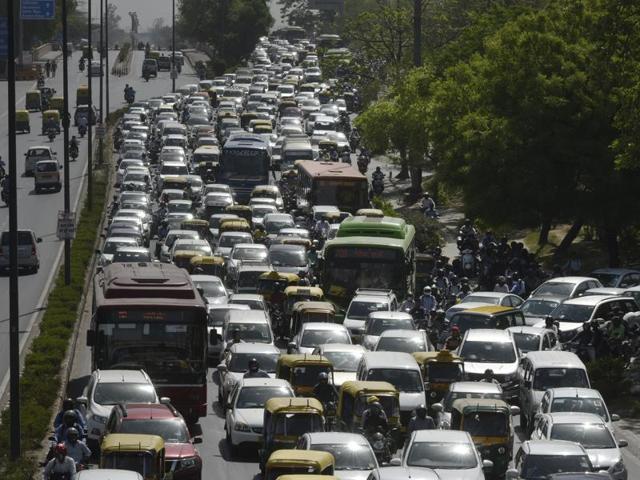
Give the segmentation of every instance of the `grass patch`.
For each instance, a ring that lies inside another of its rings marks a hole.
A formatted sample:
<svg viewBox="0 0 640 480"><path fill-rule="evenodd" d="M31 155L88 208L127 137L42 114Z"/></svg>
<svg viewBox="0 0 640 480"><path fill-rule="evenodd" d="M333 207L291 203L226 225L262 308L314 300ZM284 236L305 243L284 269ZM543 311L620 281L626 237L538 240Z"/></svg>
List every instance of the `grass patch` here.
<svg viewBox="0 0 640 480"><path fill-rule="evenodd" d="M39 449L42 440L51 429L52 409L56 401L61 384L60 367L64 361L77 318L76 313L82 297L88 267L94 254L94 246L102 220L107 197L110 161L100 168L94 168L93 203L103 207L89 210L85 201L78 220L76 238L73 242L71 260L72 282L68 286L64 284L64 270L60 268L46 306L40 325L40 333L34 341L26 358L20 381L21 415L21 442L22 458L16 462L11 462L9 458L10 444L10 420L9 407L1 413L2 423L0 427L0 476L5 480L23 480L34 476L39 468L33 451ZM111 159L112 147L111 137L102 145L105 158Z"/></svg>

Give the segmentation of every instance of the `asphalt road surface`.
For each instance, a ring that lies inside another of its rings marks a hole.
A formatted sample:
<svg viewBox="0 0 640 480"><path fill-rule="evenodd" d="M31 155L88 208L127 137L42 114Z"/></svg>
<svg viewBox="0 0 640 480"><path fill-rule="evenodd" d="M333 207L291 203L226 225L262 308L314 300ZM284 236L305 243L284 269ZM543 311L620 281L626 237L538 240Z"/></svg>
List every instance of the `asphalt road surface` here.
<svg viewBox="0 0 640 480"><path fill-rule="evenodd" d="M24 169L24 154L28 147L38 145L52 145L61 163L63 159L63 134L58 135L53 143L41 134L41 112L30 113L31 133L17 135L18 203L19 228L32 230L43 240L38 246L40 258L40 269L37 274L21 275L19 282L19 296L21 350L38 321L39 313L46 302L46 296L63 253L63 243L56 238L57 213L63 208L63 191L34 194L34 178L21 176ZM161 72L157 79L152 79L147 83L140 76L144 52L135 51L129 75L121 77L109 76L110 109L114 111L125 105L123 94L125 84L131 84L137 92L136 98L141 99L165 94L171 91L171 82L168 72ZM0 397L5 390L8 380L9 344L9 277L4 275L0 277ZM79 210L78 204L87 175L87 142L86 137L80 141L80 155L76 161L70 163L70 191L71 211ZM0 154L6 163L8 158L7 83L3 81L0 85ZM75 52L69 62L69 96L70 112L73 116L77 86L87 83L86 72L82 73L77 69L81 52ZM35 82L18 82L16 86L17 109L23 108L26 92L35 88ZM56 77L47 79L46 85L55 88L58 95L62 95L62 68L60 62ZM0 207L0 232L8 229L9 211L3 203ZM196 76L189 76L190 68L185 65L184 74L177 81L177 86L194 81ZM99 106L99 78L93 77L94 105ZM110 51L109 55L111 66L117 56L117 51ZM76 128L71 126L70 134L80 139Z"/></svg>

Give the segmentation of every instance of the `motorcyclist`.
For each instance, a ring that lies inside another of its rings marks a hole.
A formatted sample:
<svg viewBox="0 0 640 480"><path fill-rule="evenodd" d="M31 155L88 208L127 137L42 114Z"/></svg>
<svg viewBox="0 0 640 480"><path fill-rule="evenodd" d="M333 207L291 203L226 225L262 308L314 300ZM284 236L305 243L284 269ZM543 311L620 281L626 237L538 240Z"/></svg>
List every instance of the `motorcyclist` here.
<svg viewBox="0 0 640 480"><path fill-rule="evenodd" d="M509 287L506 282L506 278L503 276L499 276L493 290L495 292L499 292L508 293L509 291Z"/></svg>
<svg viewBox="0 0 640 480"><path fill-rule="evenodd" d="M476 229L474 228L472 220L468 218L466 218L463 224L460 228L459 232L462 237L467 237L471 236L472 237L477 238L478 234Z"/></svg>
<svg viewBox="0 0 640 480"><path fill-rule="evenodd" d="M78 131L82 134L84 134L81 132L86 132L88 125L88 123L87 116L83 115L80 115L77 122L78 127Z"/></svg>
<svg viewBox="0 0 640 480"><path fill-rule="evenodd" d="M414 311L416 307L416 303L414 299L412 292L408 292L406 297L405 299L400 306L400 311L409 313Z"/></svg>
<svg viewBox="0 0 640 480"><path fill-rule="evenodd" d="M378 166L372 175L372 182L380 181L380 182L384 181L385 174L382 172L380 166Z"/></svg>
<svg viewBox="0 0 640 480"><path fill-rule="evenodd" d="M486 369L483 376L479 381L481 382L488 383L500 384L500 382L496 379L494 375L494 371L491 369Z"/></svg>
<svg viewBox="0 0 640 480"><path fill-rule="evenodd" d="M58 443L54 448L54 457L45 465L43 476L43 480L74 480L76 473L75 460L67 455L67 449L64 443Z"/></svg>
<svg viewBox="0 0 640 480"><path fill-rule="evenodd" d="M69 151L71 156L73 157L78 155L79 147L78 142L75 136L72 136L72 137L69 143Z"/></svg>
<svg viewBox="0 0 640 480"><path fill-rule="evenodd" d="M5 170L6 164L5 164L0 155L0 179L5 177L6 175L6 168Z"/></svg>
<svg viewBox="0 0 640 480"><path fill-rule="evenodd" d="M428 217L432 217L437 216L436 210L436 206L435 202L429 193L425 193L422 200L421 205L422 210L424 215Z"/></svg>
<svg viewBox="0 0 640 480"><path fill-rule="evenodd" d="M84 71L85 65L85 58L83 57L81 57L79 61L79 69L80 71Z"/></svg>
<svg viewBox="0 0 640 480"><path fill-rule="evenodd" d="M510 292L511 293L519 296L522 297L525 295L526 291L526 285L524 281L521 277L520 275L515 275L515 278L511 287Z"/></svg>
<svg viewBox="0 0 640 480"><path fill-rule="evenodd" d="M8 204L11 190L10 187L9 177L4 177L2 180L2 198L4 202Z"/></svg>
<svg viewBox="0 0 640 480"><path fill-rule="evenodd" d="M445 275L444 269L440 268L437 272L433 282L442 293L446 295L449 291L450 285L449 279Z"/></svg>
<svg viewBox="0 0 640 480"><path fill-rule="evenodd" d="M248 371L244 374L243 378L269 378L268 373L260 368L260 364L256 358L251 358L248 363Z"/></svg>
<svg viewBox="0 0 640 480"><path fill-rule="evenodd" d="M419 301L420 305L426 314L428 314L432 311L436 310L438 303L436 299L432 294L432 289L428 286L424 286L423 293L420 297Z"/></svg>
<svg viewBox="0 0 640 480"><path fill-rule="evenodd" d="M610 340L617 341L621 341L625 339L626 335L626 328L623 321L621 316L615 314L612 318L610 323L607 328L607 334Z"/></svg>
<svg viewBox="0 0 640 480"><path fill-rule="evenodd" d="M311 286L311 283L307 275L307 271L302 271L297 275L299 275L299 279L297 283L300 286Z"/></svg>
<svg viewBox="0 0 640 480"><path fill-rule="evenodd" d="M462 340L459 327L455 325L451 327L450 336L446 338L445 343L445 350L456 350L459 346Z"/></svg>
<svg viewBox="0 0 640 480"><path fill-rule="evenodd" d="M469 283L469 281L467 277L462 277L460 280L460 291L457 296L458 300L461 300L471 293L471 287Z"/></svg>
<svg viewBox="0 0 640 480"><path fill-rule="evenodd" d="M66 412L71 410L75 412L76 416L76 422L80 425L83 430L86 428L86 421L83 414L79 409L75 408L74 401L70 398L65 398L62 403L62 408L57 414L54 420L53 424L54 428L58 428L63 422L63 417Z"/></svg>
<svg viewBox="0 0 640 480"><path fill-rule="evenodd" d="M378 397L372 396L367 399L367 407L364 411L361 418L361 424L362 428L366 433L370 434L379 430L386 432L388 429L388 419L386 414L379 401Z"/></svg>
<svg viewBox="0 0 640 480"><path fill-rule="evenodd" d="M85 443L80 440L78 430L72 426L67 432L67 439L64 443L67 450L67 455L73 459L76 464L86 464L91 456L91 451Z"/></svg>
<svg viewBox="0 0 640 480"><path fill-rule="evenodd" d="M407 429L408 436L410 436L413 431L422 430L428 430L436 428L433 418L427 415L427 408L423 405L421 405L415 409L415 414L410 420Z"/></svg>
<svg viewBox="0 0 640 480"><path fill-rule="evenodd" d="M316 223L314 229L316 236L324 240L328 239L328 234L330 230L330 224L326 218L320 218Z"/></svg>
<svg viewBox="0 0 640 480"><path fill-rule="evenodd" d="M545 318L545 328L552 330L557 334L558 332L558 327L555 321L551 315L547 315Z"/></svg>
<svg viewBox="0 0 640 480"><path fill-rule="evenodd" d="M324 406L331 402L336 402L338 397L337 393L334 386L329 383L328 379L328 375L325 371L318 374L318 381L313 389L313 396L319 400Z"/></svg>
<svg viewBox="0 0 640 480"><path fill-rule="evenodd" d="M56 442L63 442L67 440L68 436L68 432L70 428L74 428L80 433L82 438L84 431L83 426L82 428L78 422L78 416L74 410L68 410L64 412L63 417L62 423L55 429L54 435L56 439Z"/></svg>

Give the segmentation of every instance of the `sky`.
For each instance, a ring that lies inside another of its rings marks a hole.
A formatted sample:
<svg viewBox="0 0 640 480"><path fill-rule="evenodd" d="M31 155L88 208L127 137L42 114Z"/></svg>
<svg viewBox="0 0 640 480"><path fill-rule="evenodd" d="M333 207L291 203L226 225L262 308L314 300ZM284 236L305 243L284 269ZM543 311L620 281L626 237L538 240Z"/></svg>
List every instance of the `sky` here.
<svg viewBox="0 0 640 480"><path fill-rule="evenodd" d="M164 18L166 24L170 24L171 13L172 9L172 0L107 0L117 7L116 13L121 17L120 25L125 31L129 31L131 26L130 19L128 12L133 11L137 11L140 24L140 32L148 30L155 19L160 17ZM99 0L93 0L92 8L95 12L99 7Z"/></svg>

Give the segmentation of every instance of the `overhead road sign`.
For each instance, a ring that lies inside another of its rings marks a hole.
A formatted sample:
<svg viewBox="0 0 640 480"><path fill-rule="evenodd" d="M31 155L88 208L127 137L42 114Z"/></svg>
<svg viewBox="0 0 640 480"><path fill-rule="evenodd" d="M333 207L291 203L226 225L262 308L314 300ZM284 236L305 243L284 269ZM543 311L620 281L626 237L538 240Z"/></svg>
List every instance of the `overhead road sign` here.
<svg viewBox="0 0 640 480"><path fill-rule="evenodd" d="M20 18L23 20L51 20L55 18L55 0L21 0L20 5Z"/></svg>
<svg viewBox="0 0 640 480"><path fill-rule="evenodd" d="M8 56L8 22L7 17L2 16L4 17L0 17L0 57L5 58Z"/></svg>

